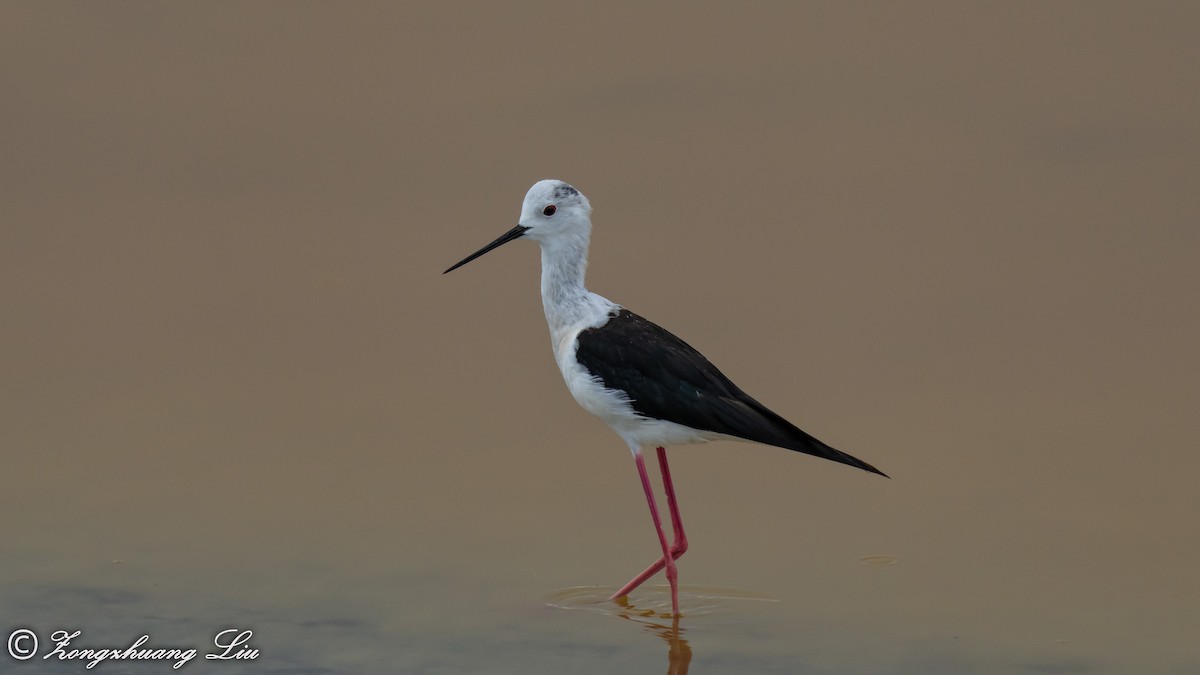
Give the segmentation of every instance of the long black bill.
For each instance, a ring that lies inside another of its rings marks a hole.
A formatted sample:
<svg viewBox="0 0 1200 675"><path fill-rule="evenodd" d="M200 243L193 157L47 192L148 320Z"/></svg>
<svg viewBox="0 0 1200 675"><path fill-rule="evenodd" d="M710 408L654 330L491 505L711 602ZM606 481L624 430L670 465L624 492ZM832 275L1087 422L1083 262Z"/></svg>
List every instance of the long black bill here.
<svg viewBox="0 0 1200 675"><path fill-rule="evenodd" d="M466 264L500 246L523 236L530 228L525 226L517 225L494 241L452 266L443 272L443 275Z"/></svg>

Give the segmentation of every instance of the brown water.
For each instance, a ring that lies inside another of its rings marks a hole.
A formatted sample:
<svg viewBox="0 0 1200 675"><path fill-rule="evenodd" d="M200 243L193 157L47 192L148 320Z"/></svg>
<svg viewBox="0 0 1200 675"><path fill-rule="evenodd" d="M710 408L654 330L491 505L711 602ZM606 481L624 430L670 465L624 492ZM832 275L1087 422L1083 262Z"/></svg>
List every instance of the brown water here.
<svg viewBox="0 0 1200 675"><path fill-rule="evenodd" d="M85 672L84 662L42 658L53 630L82 630L74 646L124 648L146 633L152 646L214 650L212 637L225 628L252 629L256 661L192 660L183 671L224 673L1195 673L1200 671L1200 421L1200 4L1052 3L620 5L280 3L6 3L0 7L0 309L0 430L0 605L6 637L29 627L41 640L34 660L0 659L3 673ZM570 399L553 363L540 305L536 248L517 242L444 278L440 271L513 225L526 187L547 176L572 181L596 206L590 287L681 334L752 394L813 433L889 472L891 481L781 450L725 442L671 451L691 551L680 562L685 617L676 624L657 615L667 599L661 587L636 592L629 606L597 601L652 560L657 548L628 450ZM171 663L112 661L94 672L170 672Z"/></svg>

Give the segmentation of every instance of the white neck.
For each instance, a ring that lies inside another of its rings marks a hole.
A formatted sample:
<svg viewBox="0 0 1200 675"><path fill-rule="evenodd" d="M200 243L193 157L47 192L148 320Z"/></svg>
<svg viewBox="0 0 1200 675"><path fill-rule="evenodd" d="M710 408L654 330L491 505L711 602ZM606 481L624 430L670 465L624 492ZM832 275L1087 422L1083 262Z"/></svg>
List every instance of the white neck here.
<svg viewBox="0 0 1200 675"><path fill-rule="evenodd" d="M588 237L584 234L556 238L552 240L541 242L542 266L541 288L544 310L553 340L557 345L558 340L582 322L591 323L608 310L612 304L587 290L584 285L589 243Z"/></svg>

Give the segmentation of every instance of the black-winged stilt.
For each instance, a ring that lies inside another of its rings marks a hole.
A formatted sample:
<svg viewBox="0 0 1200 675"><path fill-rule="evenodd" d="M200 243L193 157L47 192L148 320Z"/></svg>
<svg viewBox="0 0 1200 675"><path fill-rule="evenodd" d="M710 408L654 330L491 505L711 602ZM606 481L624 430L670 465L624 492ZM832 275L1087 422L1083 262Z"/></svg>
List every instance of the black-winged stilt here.
<svg viewBox="0 0 1200 675"><path fill-rule="evenodd" d="M443 272L447 273L508 242L526 236L540 244L542 257L541 292L555 357L568 388L578 403L612 427L632 451L664 556L617 591L611 599L622 598L664 567L670 586L673 615L679 616L676 559L688 549L664 447L720 439L751 441L802 452L886 476L881 471L810 436L739 389L700 353L670 332L585 288L584 281L591 230L591 205L585 196L572 186L559 180L543 180L533 185L525 197L517 226ZM655 447L675 536L671 544L665 537L643 456L643 449Z"/></svg>

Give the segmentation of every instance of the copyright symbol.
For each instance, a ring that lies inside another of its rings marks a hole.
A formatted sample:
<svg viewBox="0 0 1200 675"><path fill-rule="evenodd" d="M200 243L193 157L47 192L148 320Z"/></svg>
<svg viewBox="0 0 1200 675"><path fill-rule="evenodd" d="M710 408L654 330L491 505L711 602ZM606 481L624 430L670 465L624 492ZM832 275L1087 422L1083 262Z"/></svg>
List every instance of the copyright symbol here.
<svg viewBox="0 0 1200 675"><path fill-rule="evenodd" d="M8 652L14 659L21 660L27 660L36 655L38 644L38 639L36 634L31 630L26 628L22 628L13 631L8 638Z"/></svg>

